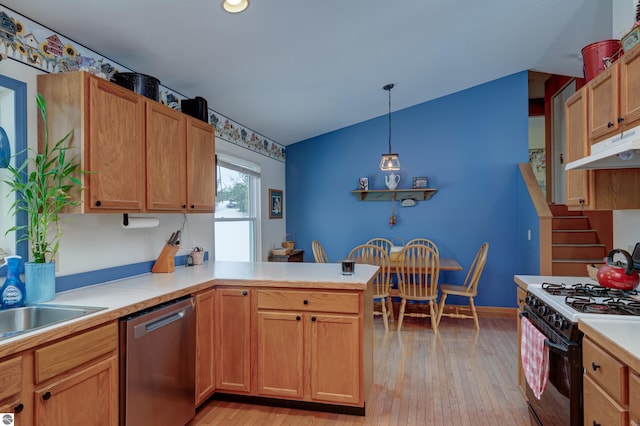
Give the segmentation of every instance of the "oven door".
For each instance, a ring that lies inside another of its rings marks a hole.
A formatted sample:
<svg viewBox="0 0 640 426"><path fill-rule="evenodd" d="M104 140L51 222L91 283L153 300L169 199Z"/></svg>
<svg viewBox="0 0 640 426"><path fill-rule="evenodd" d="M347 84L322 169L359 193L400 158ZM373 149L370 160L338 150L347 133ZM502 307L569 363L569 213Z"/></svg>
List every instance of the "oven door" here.
<svg viewBox="0 0 640 426"><path fill-rule="evenodd" d="M582 373L580 343L568 340L547 325L543 320L530 310L525 308L525 314L538 330L546 336L545 344L549 349L549 377L548 386L538 400L529 385L526 385L526 393L532 416L537 423L544 426L557 425L568 425L575 426L582 425Z"/></svg>

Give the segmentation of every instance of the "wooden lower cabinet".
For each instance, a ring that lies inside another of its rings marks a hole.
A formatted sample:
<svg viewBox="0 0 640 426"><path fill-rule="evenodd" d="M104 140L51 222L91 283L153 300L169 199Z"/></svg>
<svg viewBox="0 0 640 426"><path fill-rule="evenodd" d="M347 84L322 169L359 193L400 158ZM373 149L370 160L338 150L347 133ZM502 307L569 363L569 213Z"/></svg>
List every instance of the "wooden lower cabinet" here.
<svg viewBox="0 0 640 426"><path fill-rule="evenodd" d="M215 290L211 289L202 292L196 295L196 366L195 371L196 375L195 379L196 389L196 407L205 401L215 390L215 363L214 350L215 346L214 335Z"/></svg>
<svg viewBox="0 0 640 426"><path fill-rule="evenodd" d="M521 327L521 323L520 319L518 315L517 325L518 345L517 353L518 359L518 383L519 389L524 398L527 399L526 394L526 388L527 384L522 365L521 350L521 338L522 334ZM523 312L526 296L526 290L520 287L517 287L517 296L518 314L519 314Z"/></svg>
<svg viewBox="0 0 640 426"><path fill-rule="evenodd" d="M276 289L272 290L258 289L257 294L257 393L261 396L278 397L324 403L355 405L363 403L361 388L363 375L362 356L362 322L359 313L359 296L355 293L288 290Z"/></svg>
<svg viewBox="0 0 640 426"><path fill-rule="evenodd" d="M215 296L215 313L216 345L215 349L216 369L216 390L249 393L251 389L251 362L252 300L253 290L249 288L217 288Z"/></svg>
<svg viewBox="0 0 640 426"><path fill-rule="evenodd" d="M258 367L257 392L262 396L268 396L302 399L304 392L304 331L306 319L302 313L258 311L257 315L258 333L257 361Z"/></svg>
<svg viewBox="0 0 640 426"><path fill-rule="evenodd" d="M89 425L118 425L118 357L115 355L83 369L76 373L48 385L37 388L35 392L35 407L34 424L69 426L74 425L80 426Z"/></svg>
<svg viewBox="0 0 640 426"><path fill-rule="evenodd" d="M51 425L55 426L94 425L117 426L119 421L118 404L118 333L117 320L94 329L82 332L35 349L22 352L0 361L0 412L15 412L17 425Z"/></svg>
<svg viewBox="0 0 640 426"><path fill-rule="evenodd" d="M310 355L309 372L311 392L311 399L318 402L345 403L355 404L360 402L361 373L360 352L360 322L357 316L323 314L315 315L311 315L309 351Z"/></svg>
<svg viewBox="0 0 640 426"><path fill-rule="evenodd" d="M629 406L629 420L631 426L640 426L640 376L637 372L631 371L629 373L629 393L630 397Z"/></svg>

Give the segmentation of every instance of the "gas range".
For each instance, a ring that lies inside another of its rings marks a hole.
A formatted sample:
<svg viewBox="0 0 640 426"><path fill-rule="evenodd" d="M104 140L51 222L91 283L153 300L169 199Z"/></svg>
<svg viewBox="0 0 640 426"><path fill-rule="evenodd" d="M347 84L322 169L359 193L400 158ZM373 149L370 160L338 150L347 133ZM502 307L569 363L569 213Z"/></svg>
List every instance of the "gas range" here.
<svg viewBox="0 0 640 426"><path fill-rule="evenodd" d="M636 290L625 292L606 288L587 278L578 279L567 277L566 281L559 280L551 283L545 282L538 284L529 285L526 304L542 318L547 324L570 340L578 340L577 322L581 318L605 315L609 318L621 318L630 319L636 317L640 323L640 296Z"/></svg>

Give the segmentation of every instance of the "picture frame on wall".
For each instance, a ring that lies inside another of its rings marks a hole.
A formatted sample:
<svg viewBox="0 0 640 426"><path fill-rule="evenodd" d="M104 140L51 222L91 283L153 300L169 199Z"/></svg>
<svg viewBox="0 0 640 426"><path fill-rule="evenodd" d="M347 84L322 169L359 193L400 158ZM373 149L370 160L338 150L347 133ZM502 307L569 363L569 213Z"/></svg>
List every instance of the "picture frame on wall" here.
<svg viewBox="0 0 640 426"><path fill-rule="evenodd" d="M414 189L418 189L427 188L428 186L428 181L427 177L414 177L413 180L413 187Z"/></svg>
<svg viewBox="0 0 640 426"><path fill-rule="evenodd" d="M269 198L270 202L269 217L271 219L283 219L283 190L273 189L269 189Z"/></svg>

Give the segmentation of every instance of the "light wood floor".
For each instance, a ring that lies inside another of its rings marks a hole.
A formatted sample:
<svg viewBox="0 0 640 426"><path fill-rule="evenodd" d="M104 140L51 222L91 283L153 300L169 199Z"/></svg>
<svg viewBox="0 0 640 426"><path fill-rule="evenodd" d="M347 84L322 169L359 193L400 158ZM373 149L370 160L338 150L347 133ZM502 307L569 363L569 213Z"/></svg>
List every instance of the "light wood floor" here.
<svg viewBox="0 0 640 426"><path fill-rule="evenodd" d="M442 318L439 336L435 336L429 325L429 319L405 317L402 332L391 331L385 333L381 318L376 316L374 327L374 382L365 417L261 406L211 400L200 408L195 418L188 426L219 425L342 425L505 425L529 425L526 405L517 387L517 342L516 319L480 318L480 331L475 331L472 320Z"/></svg>

